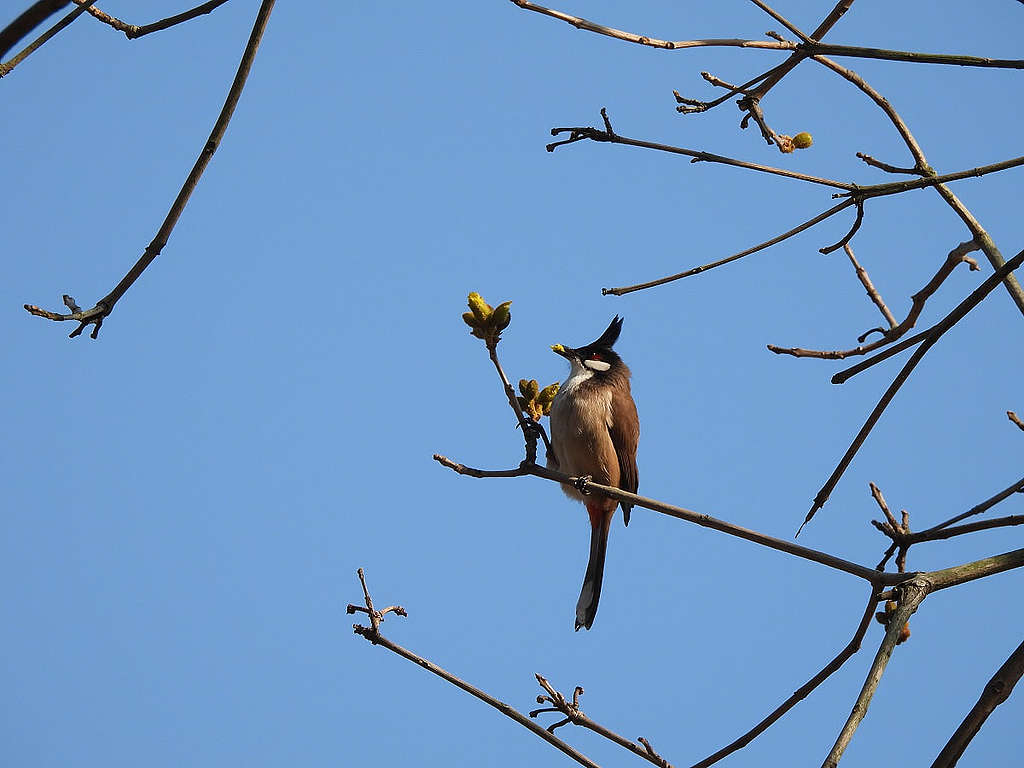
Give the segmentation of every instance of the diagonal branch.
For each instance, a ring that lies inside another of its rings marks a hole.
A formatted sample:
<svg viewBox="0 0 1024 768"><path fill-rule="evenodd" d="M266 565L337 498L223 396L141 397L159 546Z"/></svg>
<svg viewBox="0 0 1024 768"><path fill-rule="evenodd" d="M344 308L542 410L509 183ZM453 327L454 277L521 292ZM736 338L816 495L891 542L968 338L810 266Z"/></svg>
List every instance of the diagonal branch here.
<svg viewBox="0 0 1024 768"><path fill-rule="evenodd" d="M835 768L865 715L871 700L880 682L904 626L920 604L932 590L932 584L924 577L916 577L898 587L899 598L896 610L888 623L885 635L849 717L829 754L823 764L823 768Z"/></svg>
<svg viewBox="0 0 1024 768"><path fill-rule="evenodd" d="M69 0L38 0L13 20L5 27L0 30L0 61L21 40L50 16L58 12L68 4Z"/></svg>
<svg viewBox="0 0 1024 768"><path fill-rule="evenodd" d="M571 701L559 692L541 674L535 674L537 681L546 690L547 696L537 696L537 703L549 703L554 706L531 711L530 718L545 712L559 712L565 715L565 719L549 726L547 730L551 732L557 728L570 723L590 730L661 768L672 768L671 764L654 750L646 739L638 739L639 744L633 742L585 715L579 705L579 697L584 693L583 688L579 686L575 688Z"/></svg>
<svg viewBox="0 0 1024 768"><path fill-rule="evenodd" d="M985 686L979 699L935 759L931 768L952 768L963 754L971 741L997 706L1008 699L1016 684L1024 674L1024 641L1013 652Z"/></svg>
<svg viewBox="0 0 1024 768"><path fill-rule="evenodd" d="M11 59L5 63L0 63L0 78L4 77L16 66L36 50L69 25L90 6L97 0L85 0L85 4L71 11ZM38 2L0 33L9 49L33 28L44 19L64 5L64 3L49 12L45 12L49 6Z"/></svg>
<svg viewBox="0 0 1024 768"><path fill-rule="evenodd" d="M838 213L853 204L852 199L846 201L827 210L815 217L769 240L720 260L692 268L686 271L647 282L629 286L613 288L602 288L602 295L615 295L619 296L661 285L698 274L727 264L772 246L806 230Z"/></svg>
<svg viewBox="0 0 1024 768"><path fill-rule="evenodd" d="M233 82L219 116L190 173L186 179L156 235L137 262L114 288L91 309L69 315L60 315L26 303L25 308L31 314L53 320L77 320L80 324L70 337L78 336L86 325L95 323L96 327L91 335L95 338L101 324L112 311L117 302L161 252L206 168L222 140L244 87L274 4L275 0L262 0L254 25ZM80 6L78 11L84 10L84 6Z"/></svg>
<svg viewBox="0 0 1024 768"><path fill-rule="evenodd" d="M385 648L410 661L477 698L534 733L580 764L589 768L600 768L597 764L517 710L428 660L388 639L379 632L378 623L371 621L371 626L353 625L354 632L364 637L374 645ZM364 584L364 593L369 610L372 611L372 601Z"/></svg>
<svg viewBox="0 0 1024 768"><path fill-rule="evenodd" d="M917 292L911 296L911 307L903 321L897 324L884 303L880 304L891 326L888 330L878 329L882 336L874 342L845 350L815 350L796 347L790 348L768 345L768 349L777 354L786 354L798 357L810 357L824 359L844 359L848 357L866 354L893 342L903 336L914 327L928 300L938 289L960 263L967 263L973 272L979 269L977 263L966 255L980 248L972 239L960 244L950 251L940 268L928 283ZM862 270L856 260L852 259L858 268L858 275L863 283L867 273L861 274ZM870 297L874 288L868 279L866 285ZM872 299L877 305L881 300L876 291ZM863 341L867 333L858 340Z"/></svg>
<svg viewBox="0 0 1024 768"><path fill-rule="evenodd" d="M882 314L891 329L897 327L897 322L894 316L881 297L870 278L866 270L860 264L855 256L851 246L847 243L844 247L844 251L847 255L852 265L859 280L865 289L868 296Z"/></svg>
<svg viewBox="0 0 1024 768"><path fill-rule="evenodd" d="M1024 262L1024 249L997 270L984 281L955 308L941 320L926 330L905 339L874 356L835 374L830 381L834 384L841 384L857 374L933 336L938 337L950 329L975 307L1002 281Z"/></svg>
<svg viewBox="0 0 1024 768"><path fill-rule="evenodd" d="M876 588L872 590L866 609L856 630L849 643L822 669L778 707L750 730L728 745L692 766L691 768L708 768L734 752L743 748L778 720L835 672L852 656L859 651L864 636L871 621L880 591Z"/></svg>

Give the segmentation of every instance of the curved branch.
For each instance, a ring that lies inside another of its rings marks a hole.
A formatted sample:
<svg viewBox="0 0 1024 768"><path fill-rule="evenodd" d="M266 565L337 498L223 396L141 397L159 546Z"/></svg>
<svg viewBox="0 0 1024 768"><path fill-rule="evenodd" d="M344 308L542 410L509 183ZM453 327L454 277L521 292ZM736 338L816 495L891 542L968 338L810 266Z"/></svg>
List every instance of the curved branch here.
<svg viewBox="0 0 1024 768"><path fill-rule="evenodd" d="M602 288L602 295L623 295L633 292L661 285L698 274L724 265L767 248L798 234L849 207L854 201L849 200L833 207L813 218L774 238L720 260L692 268L686 271L647 282L629 286L613 288Z"/></svg>
<svg viewBox="0 0 1024 768"><path fill-rule="evenodd" d="M7 62L0 63L0 78L4 77L15 67L36 50L69 25L90 6L97 0L86 0L85 5L74 9ZM7 43L11 46L16 44L21 35L27 34L34 27L51 13L47 13L36 20L34 16L26 20L26 26L17 26L25 15L23 14L4 30L4 34L15 27L8 36ZM29 9L28 13L41 4ZM32 26L27 26L30 22Z"/></svg>
<svg viewBox="0 0 1024 768"><path fill-rule="evenodd" d="M23 307L32 314L54 320L79 320L80 326L70 337L78 336L85 325L92 323L97 326L91 335L95 339L101 323L112 311L117 302L161 252L206 168L222 140L244 87L274 4L276 0L262 0L250 36L224 104L212 130L198 157L156 235L139 259L111 292L97 302L93 308L82 313L83 317L61 315L27 304ZM84 11L85 6L79 6L78 12Z"/></svg>
<svg viewBox="0 0 1024 768"><path fill-rule="evenodd" d="M557 147L583 140L587 140L645 148L690 157L692 163L699 162L717 163L798 180L842 190L849 193L855 193L858 189L857 185L783 169L740 160L707 152L625 137L608 129L606 110L602 109L602 115L606 121L606 129L600 129L586 126L576 127L559 127L550 129L552 137L569 132L569 139L556 142L546 145L547 151L553 151Z"/></svg>

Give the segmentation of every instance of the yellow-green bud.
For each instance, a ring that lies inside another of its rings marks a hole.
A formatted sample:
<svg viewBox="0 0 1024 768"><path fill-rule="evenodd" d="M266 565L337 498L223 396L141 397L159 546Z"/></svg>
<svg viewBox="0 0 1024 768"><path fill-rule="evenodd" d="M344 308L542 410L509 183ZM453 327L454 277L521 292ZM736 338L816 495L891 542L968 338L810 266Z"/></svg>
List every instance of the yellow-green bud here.
<svg viewBox="0 0 1024 768"><path fill-rule="evenodd" d="M473 292L468 295L468 305L473 314L481 324L486 323L490 316L493 310L481 296L477 292Z"/></svg>
<svg viewBox="0 0 1024 768"><path fill-rule="evenodd" d="M813 143L813 138L811 134L807 132L800 132L793 137L792 141L794 148L801 149L809 148Z"/></svg>
<svg viewBox="0 0 1024 768"><path fill-rule="evenodd" d="M471 312L466 312L462 314L462 318L466 324L473 328L478 328L479 323L475 315Z"/></svg>
<svg viewBox="0 0 1024 768"><path fill-rule="evenodd" d="M541 390L536 398L539 404L548 408L559 390L559 383L554 383Z"/></svg>
<svg viewBox="0 0 1024 768"><path fill-rule="evenodd" d="M533 401L537 398L539 391L539 386L536 380L531 379L527 383L524 395Z"/></svg>
<svg viewBox="0 0 1024 768"><path fill-rule="evenodd" d="M551 350L556 353L561 353L565 351L564 345L560 344L556 344L551 346Z"/></svg>
<svg viewBox="0 0 1024 768"><path fill-rule="evenodd" d="M493 310L491 317L491 322L494 328L499 332L505 329L510 323L510 308L511 301L505 301Z"/></svg>

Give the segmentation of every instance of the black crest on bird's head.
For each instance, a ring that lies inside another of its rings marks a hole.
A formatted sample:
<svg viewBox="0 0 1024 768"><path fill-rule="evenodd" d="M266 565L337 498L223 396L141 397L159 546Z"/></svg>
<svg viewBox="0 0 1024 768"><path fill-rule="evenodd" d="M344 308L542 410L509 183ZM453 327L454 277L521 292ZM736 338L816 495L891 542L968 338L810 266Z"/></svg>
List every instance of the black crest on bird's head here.
<svg viewBox="0 0 1024 768"><path fill-rule="evenodd" d="M601 349L611 349L619 337L622 327L623 319L617 315L612 320L607 328L599 338L586 346L586 348Z"/></svg>

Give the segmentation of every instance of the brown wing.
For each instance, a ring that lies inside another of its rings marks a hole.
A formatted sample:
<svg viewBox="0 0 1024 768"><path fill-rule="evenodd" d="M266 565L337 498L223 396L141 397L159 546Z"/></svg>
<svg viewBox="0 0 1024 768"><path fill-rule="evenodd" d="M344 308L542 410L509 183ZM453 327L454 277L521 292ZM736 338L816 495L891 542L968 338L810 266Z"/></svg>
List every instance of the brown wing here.
<svg viewBox="0 0 1024 768"><path fill-rule="evenodd" d="M609 431L618 459L620 474L619 488L634 493L638 487L638 471L636 461L636 456L639 434L639 423L636 407L628 388L628 383L626 387L616 387L613 391L611 406L611 423ZM624 524L628 525L632 504L622 503Z"/></svg>

